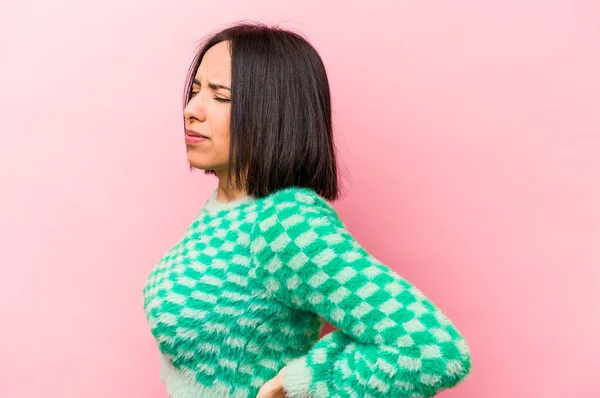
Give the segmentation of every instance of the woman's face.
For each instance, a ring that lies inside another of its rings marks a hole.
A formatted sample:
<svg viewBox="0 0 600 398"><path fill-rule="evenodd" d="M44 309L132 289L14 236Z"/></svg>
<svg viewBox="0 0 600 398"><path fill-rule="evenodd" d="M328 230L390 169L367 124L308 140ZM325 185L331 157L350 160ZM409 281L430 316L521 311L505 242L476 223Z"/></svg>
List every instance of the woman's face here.
<svg viewBox="0 0 600 398"><path fill-rule="evenodd" d="M229 52L229 43L225 41L213 46L206 52L196 73L192 89L192 96L184 111L186 133L185 137L188 159L191 165L196 168L206 170L214 170L220 176L226 173L228 167L230 139L231 59Z"/></svg>

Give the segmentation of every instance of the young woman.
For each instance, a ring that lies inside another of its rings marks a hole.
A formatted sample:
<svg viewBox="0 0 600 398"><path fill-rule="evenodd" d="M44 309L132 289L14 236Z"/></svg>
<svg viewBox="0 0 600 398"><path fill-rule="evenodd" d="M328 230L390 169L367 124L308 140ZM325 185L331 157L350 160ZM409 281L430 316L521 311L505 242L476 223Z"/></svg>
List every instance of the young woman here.
<svg viewBox="0 0 600 398"><path fill-rule="evenodd" d="M332 133L330 93L324 65L314 48L297 33L258 24L236 24L206 39L192 64L185 91L185 140L190 166L217 176L218 185L178 243L160 261L150 275L144 291L144 305L149 323L161 353L161 376L172 398L383 397L429 397L460 382L470 373L469 346L448 318L420 291L366 251L351 236L329 202L338 198L339 186ZM339 329L319 339L325 320Z"/></svg>

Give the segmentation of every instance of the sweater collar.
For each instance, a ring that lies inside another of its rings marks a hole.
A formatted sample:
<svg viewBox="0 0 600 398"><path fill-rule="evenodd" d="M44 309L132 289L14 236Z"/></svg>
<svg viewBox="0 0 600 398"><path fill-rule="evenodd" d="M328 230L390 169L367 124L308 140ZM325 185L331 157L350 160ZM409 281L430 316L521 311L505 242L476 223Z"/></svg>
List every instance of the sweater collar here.
<svg viewBox="0 0 600 398"><path fill-rule="evenodd" d="M218 211L228 209L232 209L237 207L243 204L250 203L254 202L257 198L251 195L246 195L242 197L232 201L228 202L222 202L217 199L218 188L214 190L206 201L204 207L204 209L211 211Z"/></svg>

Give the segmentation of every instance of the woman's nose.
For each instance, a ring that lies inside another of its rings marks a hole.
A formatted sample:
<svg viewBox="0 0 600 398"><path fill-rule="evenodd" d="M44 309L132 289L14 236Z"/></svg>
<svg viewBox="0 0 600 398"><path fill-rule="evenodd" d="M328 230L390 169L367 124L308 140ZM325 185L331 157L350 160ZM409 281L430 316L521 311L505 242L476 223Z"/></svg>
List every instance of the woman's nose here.
<svg viewBox="0 0 600 398"><path fill-rule="evenodd" d="M187 120L191 120L196 119L200 121L204 121L206 117L205 112L204 105L201 99L199 94L190 99L184 109L184 118Z"/></svg>

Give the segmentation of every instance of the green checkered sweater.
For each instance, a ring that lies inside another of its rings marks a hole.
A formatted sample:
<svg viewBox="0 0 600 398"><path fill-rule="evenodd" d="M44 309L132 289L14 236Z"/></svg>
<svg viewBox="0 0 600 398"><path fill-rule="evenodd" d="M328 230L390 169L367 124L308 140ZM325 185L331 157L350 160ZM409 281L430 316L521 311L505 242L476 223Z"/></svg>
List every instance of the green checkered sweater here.
<svg viewBox="0 0 600 398"><path fill-rule="evenodd" d="M444 389L455 386L470 373L469 346L449 319L415 287L372 256L353 238L328 202L309 188L287 187L260 199L250 196L228 203L219 202L214 191L182 238L159 262L151 273L144 289L144 305L148 321L161 353L161 376L172 398L255 398L260 387L287 365L283 375L286 394L290 398L327 397L429 397ZM339 328L319 339L325 320Z"/></svg>

